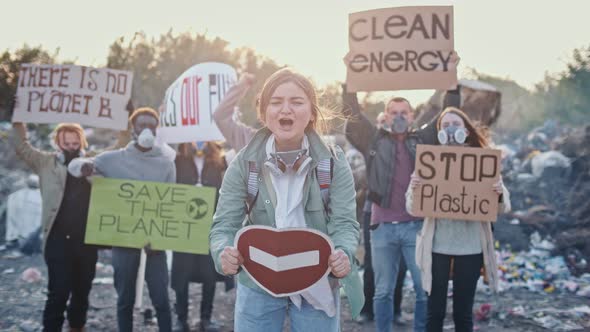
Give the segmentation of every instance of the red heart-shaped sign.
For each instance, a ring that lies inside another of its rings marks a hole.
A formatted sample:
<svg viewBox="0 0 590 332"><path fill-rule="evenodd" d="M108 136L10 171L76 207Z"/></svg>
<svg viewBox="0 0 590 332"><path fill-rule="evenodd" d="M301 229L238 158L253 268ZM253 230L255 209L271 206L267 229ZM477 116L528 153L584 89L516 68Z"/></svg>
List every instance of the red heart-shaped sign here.
<svg viewBox="0 0 590 332"><path fill-rule="evenodd" d="M316 230L301 228L277 229L265 226L249 226L240 230L236 235L235 246L244 258L243 268L259 286L274 296L287 296L299 293L312 286L329 272L328 260L333 250L333 245L328 236Z"/></svg>

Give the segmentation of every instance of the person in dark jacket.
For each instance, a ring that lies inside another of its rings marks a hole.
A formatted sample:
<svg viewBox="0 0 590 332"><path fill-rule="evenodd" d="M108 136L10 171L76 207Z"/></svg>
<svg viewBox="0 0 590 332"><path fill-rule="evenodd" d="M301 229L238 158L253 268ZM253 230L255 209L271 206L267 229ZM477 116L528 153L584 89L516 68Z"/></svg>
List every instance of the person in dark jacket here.
<svg viewBox="0 0 590 332"><path fill-rule="evenodd" d="M414 166L416 145L425 141L426 130L410 130L414 117L414 111L408 100L400 97L392 98L386 103L384 111L386 122L380 129L362 114L355 93L347 93L345 85L343 91L344 115L349 118L346 124L345 133L349 142L365 156L367 166L368 200L372 201L370 226L371 248L371 259L374 275L375 293L373 297L374 315L376 330L382 332L391 331L394 319L394 310L393 295L398 276L400 261L402 256L413 279L416 296L414 316L414 331L425 331L427 297L421 285L420 272L415 263L414 255L416 234L422 224L422 220L411 215L405 211L405 195Z"/></svg>
<svg viewBox="0 0 590 332"><path fill-rule="evenodd" d="M364 259L363 287L366 300L357 323L363 324L367 321L374 321L373 301L373 297L375 293L374 274L372 265L370 233L371 219L371 213L372 203L367 197L366 190L363 190L364 201L362 205L362 212L358 218L361 221L363 229ZM404 326L407 324L403 317L401 307L403 296L403 286L407 270L404 258L401 256L397 279L394 292L394 324L398 326ZM386 118L385 113L380 112L376 119L376 127L381 129L385 124ZM366 172L366 168L363 170Z"/></svg>
<svg viewBox="0 0 590 332"><path fill-rule="evenodd" d="M371 246L371 260L374 273L375 289L373 305L376 331L391 331L394 314L393 293L398 277L400 260L402 256L413 279L416 298L414 317L414 331L424 331L426 323L427 298L421 284L420 272L416 264L415 255L416 235L422 224L422 220L411 215L404 210L405 202L405 192L410 181L410 176L414 168L414 162L417 144L435 144L437 131L434 125L438 115L431 119L430 123L418 129L411 127L414 119L414 110L407 99L399 97L392 98L386 103L384 111L385 117L384 126L380 128L374 124L362 113L355 93L349 93L343 84L343 115L348 118L345 129L346 138L354 147L364 155L367 167L368 200L372 202L370 226ZM461 99L458 90L448 90L445 95L444 104L457 104Z"/></svg>
<svg viewBox="0 0 590 332"><path fill-rule="evenodd" d="M171 279L171 287L176 291L176 311L178 319L175 331L189 331L188 312L189 282L195 282L202 283L202 294L200 310L200 331L219 331L220 325L212 319L212 313L216 281L226 281L226 290L233 288L233 278L220 276L215 270L214 263L210 254L204 255L179 252L173 252ZM213 187L218 191L221 185L224 173L227 167L221 146L213 142L181 143L175 162L177 178L177 183L200 186Z"/></svg>
<svg viewBox="0 0 590 332"><path fill-rule="evenodd" d="M66 311L70 331L84 331L89 303L88 299L95 273L98 247L84 244L84 238L90 193L90 184L84 179L78 179L68 174L67 167L74 158L85 155L91 156L97 153L85 150L88 146L83 127L74 123L63 123L54 128L53 141L57 151L42 151L34 147L28 140L26 124L19 122L13 122L13 141L16 153L39 177L42 200L42 211L41 230L43 237L42 249L48 272L47 298L43 312L43 331L62 331ZM122 146L127 142L123 132L114 148Z"/></svg>

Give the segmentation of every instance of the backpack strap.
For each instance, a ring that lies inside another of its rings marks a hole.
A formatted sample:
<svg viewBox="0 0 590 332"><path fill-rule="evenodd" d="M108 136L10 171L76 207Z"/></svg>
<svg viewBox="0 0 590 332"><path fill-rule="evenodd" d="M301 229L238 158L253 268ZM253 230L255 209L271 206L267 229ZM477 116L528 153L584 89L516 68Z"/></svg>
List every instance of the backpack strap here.
<svg viewBox="0 0 590 332"><path fill-rule="evenodd" d="M332 181L334 161L333 158L327 158L319 161L318 165L316 169L316 174L320 188L320 192L326 213L329 214L330 212L329 206L330 198L330 192L329 192Z"/></svg>
<svg viewBox="0 0 590 332"><path fill-rule="evenodd" d="M255 162L253 161L249 161L248 169L249 171L247 181L247 201L246 212L248 216L251 211L258 196L259 182L259 175L260 171Z"/></svg>
<svg viewBox="0 0 590 332"><path fill-rule="evenodd" d="M330 198L330 187L332 182L334 162L333 158L325 158L327 159L320 160L316 169L316 174L320 188L320 192L326 213L330 212L329 206ZM259 189L259 180L260 170L254 161L248 161L248 167L247 198L246 214L249 215L258 197Z"/></svg>

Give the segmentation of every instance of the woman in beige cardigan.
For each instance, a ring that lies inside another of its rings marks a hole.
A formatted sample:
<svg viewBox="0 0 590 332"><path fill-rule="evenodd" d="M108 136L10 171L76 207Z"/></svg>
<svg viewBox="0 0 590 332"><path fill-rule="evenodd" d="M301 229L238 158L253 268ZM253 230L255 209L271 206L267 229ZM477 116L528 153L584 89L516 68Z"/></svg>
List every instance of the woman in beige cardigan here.
<svg viewBox="0 0 590 332"><path fill-rule="evenodd" d="M444 318L446 314L446 302L449 278L452 274L453 286L453 317L456 331L473 331L472 310L476 288L482 265L484 269L484 279L488 281L490 288L495 291L497 287L498 276L491 223L460 220L452 220L427 217L424 221L421 232L417 234L416 247L416 262L420 269L423 289L428 293L427 331L442 331ZM439 142L443 145L465 146L485 148L489 147L487 138L483 131L474 126L466 114L458 109L449 106L441 115L437 123L439 134ZM510 208L509 195L501 179L489 189L497 193L501 202L499 210L507 212ZM407 211L411 213L414 189L421 185L421 178L414 172L406 196Z"/></svg>

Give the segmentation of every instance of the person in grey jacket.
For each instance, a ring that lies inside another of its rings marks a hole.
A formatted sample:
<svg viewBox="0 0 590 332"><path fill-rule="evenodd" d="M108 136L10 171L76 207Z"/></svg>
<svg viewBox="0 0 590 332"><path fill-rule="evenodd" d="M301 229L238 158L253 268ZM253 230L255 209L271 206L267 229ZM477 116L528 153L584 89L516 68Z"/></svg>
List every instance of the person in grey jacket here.
<svg viewBox="0 0 590 332"><path fill-rule="evenodd" d="M81 167L81 174L86 177L96 173L106 177L111 178L172 183L176 183L176 170L173 160L167 155L163 147L154 145L156 130L159 123L159 114L151 108L138 108L130 118L133 129L133 136L134 140L123 149L102 153L92 159L79 160L82 165L75 161L70 164L69 170L72 174L75 167ZM114 284L118 295L117 304L117 311L118 331L129 332L133 330L133 308L135 299L137 271L139 266L141 250L133 248L113 247L112 251L114 272ZM164 332L171 331L171 317L168 293L167 289L169 281L165 252L146 249L147 254L145 278L148 286L150 297L156 311L159 331Z"/></svg>

